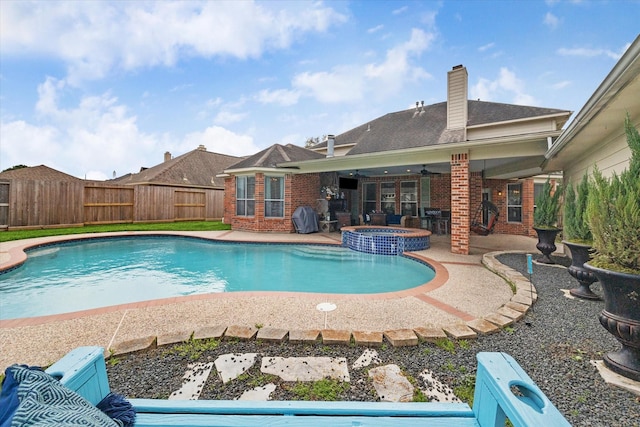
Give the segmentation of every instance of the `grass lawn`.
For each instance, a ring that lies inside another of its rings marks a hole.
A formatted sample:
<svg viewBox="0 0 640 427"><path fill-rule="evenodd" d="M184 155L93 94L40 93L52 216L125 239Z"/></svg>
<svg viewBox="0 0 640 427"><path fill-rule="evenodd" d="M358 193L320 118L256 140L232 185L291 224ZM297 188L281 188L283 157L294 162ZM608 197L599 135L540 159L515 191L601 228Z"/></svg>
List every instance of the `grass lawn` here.
<svg viewBox="0 0 640 427"><path fill-rule="evenodd" d="M231 226L218 221L183 221L181 222L151 223L135 223L99 225L90 225L79 227L36 229L4 231L0 232L0 242L23 239L49 236L88 233L112 232L123 231L205 231L230 230Z"/></svg>

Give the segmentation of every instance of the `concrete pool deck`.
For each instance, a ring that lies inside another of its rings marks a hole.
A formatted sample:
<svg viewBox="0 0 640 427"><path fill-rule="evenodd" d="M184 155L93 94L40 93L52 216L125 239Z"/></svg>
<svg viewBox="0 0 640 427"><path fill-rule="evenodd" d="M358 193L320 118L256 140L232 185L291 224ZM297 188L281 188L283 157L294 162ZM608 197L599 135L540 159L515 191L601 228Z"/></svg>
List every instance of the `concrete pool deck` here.
<svg viewBox="0 0 640 427"><path fill-rule="evenodd" d="M479 334L488 333L519 319L536 296L522 276L496 262L491 253L497 251L517 251L537 254L535 238L506 235L471 236L470 255L451 254L449 236L435 236L431 236L431 248L413 253L433 265L436 270L436 279L423 286L405 291L370 295L351 295L261 292L208 294L142 302L60 315L0 321L0 370L14 363L46 366L77 346L96 345L121 353L187 339L193 334L198 337L255 337L266 340L313 341L317 338L329 343L348 342L353 337L357 344L380 344L384 338L393 345L410 345L418 340L447 335L456 338L474 338ZM252 233L233 231L211 231L207 232L141 232L105 233L111 235L161 234L186 235L224 241L340 244L341 233L287 234ZM24 261L23 248L53 241L101 236L94 233L13 241L0 243L0 270ZM338 307L327 314L318 310L317 304L331 302ZM515 295L508 283L486 267L498 272L517 286Z"/></svg>

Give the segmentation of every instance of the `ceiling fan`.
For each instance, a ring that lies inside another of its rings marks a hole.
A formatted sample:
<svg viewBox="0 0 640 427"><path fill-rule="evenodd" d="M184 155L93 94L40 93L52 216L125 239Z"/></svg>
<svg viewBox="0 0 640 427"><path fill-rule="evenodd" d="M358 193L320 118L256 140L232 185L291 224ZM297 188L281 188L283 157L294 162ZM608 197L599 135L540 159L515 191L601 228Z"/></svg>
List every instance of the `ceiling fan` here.
<svg viewBox="0 0 640 427"><path fill-rule="evenodd" d="M426 169L426 165L423 164L423 169L420 171L421 175L426 177L429 176L435 175L439 175L439 173L433 172L430 171Z"/></svg>

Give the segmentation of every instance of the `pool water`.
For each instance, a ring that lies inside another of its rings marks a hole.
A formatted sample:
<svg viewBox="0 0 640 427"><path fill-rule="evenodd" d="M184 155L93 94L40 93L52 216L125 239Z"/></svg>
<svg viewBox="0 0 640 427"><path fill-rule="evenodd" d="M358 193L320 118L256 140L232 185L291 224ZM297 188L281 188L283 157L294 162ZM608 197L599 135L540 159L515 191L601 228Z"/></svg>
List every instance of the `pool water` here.
<svg viewBox="0 0 640 427"><path fill-rule="evenodd" d="M371 255L336 246L232 243L216 242L184 237L164 236L93 239L48 246L28 251L28 259L23 265L0 275L0 320L62 313L134 302L204 293L254 291L280 291L349 294L381 293L409 289L426 283L434 277L434 271L427 265L405 257L397 256Z"/></svg>

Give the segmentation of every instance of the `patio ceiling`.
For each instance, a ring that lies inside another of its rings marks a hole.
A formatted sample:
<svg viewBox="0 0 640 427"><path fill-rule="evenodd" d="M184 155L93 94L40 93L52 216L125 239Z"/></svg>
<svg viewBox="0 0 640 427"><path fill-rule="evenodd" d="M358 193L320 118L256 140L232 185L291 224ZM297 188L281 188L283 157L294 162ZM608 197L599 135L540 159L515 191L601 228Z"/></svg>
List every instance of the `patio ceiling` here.
<svg viewBox="0 0 640 427"><path fill-rule="evenodd" d="M434 146L359 155L338 156L306 161L281 163L278 167L296 169L298 173L335 172L351 177L357 173L368 177L419 174L423 167L434 173L450 173L450 160L452 153L469 152L471 172L484 172L485 177L499 179L524 178L540 173L545 153L548 147L546 135L538 135L525 141L515 138L474 141L433 147Z"/></svg>

